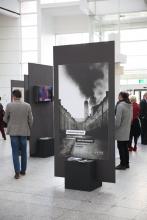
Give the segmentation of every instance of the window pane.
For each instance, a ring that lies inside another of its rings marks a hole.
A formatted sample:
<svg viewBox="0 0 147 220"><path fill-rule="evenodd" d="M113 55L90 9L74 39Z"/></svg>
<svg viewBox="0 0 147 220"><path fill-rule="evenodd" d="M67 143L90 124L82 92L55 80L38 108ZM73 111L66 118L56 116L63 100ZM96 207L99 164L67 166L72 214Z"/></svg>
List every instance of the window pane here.
<svg viewBox="0 0 147 220"><path fill-rule="evenodd" d="M21 18L21 22L22 26L28 26L33 25L37 25L37 14L32 14L30 15L22 15Z"/></svg>
<svg viewBox="0 0 147 220"><path fill-rule="evenodd" d="M147 41L142 41L138 42L131 42L121 43L121 51L123 54L130 55L147 55Z"/></svg>
<svg viewBox="0 0 147 220"><path fill-rule="evenodd" d="M145 29L137 29L123 30L119 33L122 33L120 34L121 38L121 41L130 41L143 40L147 40L147 28L143 28Z"/></svg>
<svg viewBox="0 0 147 220"><path fill-rule="evenodd" d="M22 27L22 38L37 38L37 27Z"/></svg>
<svg viewBox="0 0 147 220"><path fill-rule="evenodd" d="M21 5L21 13L33 13L37 12L37 2L35 1L30 1L26 2L22 2Z"/></svg>
<svg viewBox="0 0 147 220"><path fill-rule="evenodd" d="M127 80L120 80L120 85L127 85Z"/></svg>
<svg viewBox="0 0 147 220"><path fill-rule="evenodd" d="M28 64L26 63L27 64L22 64L22 74L24 75L28 75Z"/></svg>
<svg viewBox="0 0 147 220"><path fill-rule="evenodd" d="M100 40L100 33L98 32L94 32L94 37L93 38L94 42L99 42Z"/></svg>
<svg viewBox="0 0 147 220"><path fill-rule="evenodd" d="M146 75L147 74L147 70L145 69L133 69L129 70L125 70L124 73L125 74L131 74L135 75L135 73L138 77L140 74L145 74Z"/></svg>
<svg viewBox="0 0 147 220"><path fill-rule="evenodd" d="M104 39L103 39L104 41L109 41L110 39L111 34L117 34L118 33L118 31L106 31L104 32ZM111 39L112 40L112 39Z"/></svg>
<svg viewBox="0 0 147 220"><path fill-rule="evenodd" d="M147 61L146 63L147 59L147 56L127 56L127 62L128 63L124 64L124 69L128 70L131 69L147 69Z"/></svg>
<svg viewBox="0 0 147 220"><path fill-rule="evenodd" d="M37 51L35 52L23 52L22 55L22 63L35 62L39 61L38 60L38 55Z"/></svg>
<svg viewBox="0 0 147 220"><path fill-rule="evenodd" d="M139 83L138 79L128 79L128 84L138 84Z"/></svg>
<svg viewBox="0 0 147 220"><path fill-rule="evenodd" d="M37 39L22 39L22 48L23 52L25 50L37 50L37 45L38 47L37 43Z"/></svg>

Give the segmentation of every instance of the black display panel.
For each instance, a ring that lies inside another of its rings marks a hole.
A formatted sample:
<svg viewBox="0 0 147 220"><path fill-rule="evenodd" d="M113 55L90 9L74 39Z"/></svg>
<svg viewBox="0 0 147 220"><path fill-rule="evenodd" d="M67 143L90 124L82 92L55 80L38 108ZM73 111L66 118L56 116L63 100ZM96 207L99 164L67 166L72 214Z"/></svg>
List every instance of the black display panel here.
<svg viewBox="0 0 147 220"><path fill-rule="evenodd" d="M114 42L104 42L74 45L58 46L54 47L54 116L55 138L55 176L65 176L64 167L64 162L69 156L89 159L93 159L97 161L97 173L99 180L109 182L115 182L115 142L114 137L115 127L114 118L115 114L114 111L115 107L114 100Z"/></svg>

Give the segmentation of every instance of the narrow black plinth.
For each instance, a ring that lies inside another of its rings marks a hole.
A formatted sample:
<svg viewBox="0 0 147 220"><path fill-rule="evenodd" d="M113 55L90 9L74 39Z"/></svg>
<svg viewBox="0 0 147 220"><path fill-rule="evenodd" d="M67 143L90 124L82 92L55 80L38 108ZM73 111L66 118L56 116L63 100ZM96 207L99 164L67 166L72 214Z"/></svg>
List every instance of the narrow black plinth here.
<svg viewBox="0 0 147 220"><path fill-rule="evenodd" d="M45 158L46 157L53 156L54 154L54 141L52 137L48 137L46 138L42 138L38 139L37 144L37 149L36 156L39 157Z"/></svg>
<svg viewBox="0 0 147 220"><path fill-rule="evenodd" d="M82 190L87 191L91 191L97 188L102 186L102 182L98 180L96 173L96 161L94 160L90 160L86 162L72 161L65 160L65 188L69 189Z"/></svg>

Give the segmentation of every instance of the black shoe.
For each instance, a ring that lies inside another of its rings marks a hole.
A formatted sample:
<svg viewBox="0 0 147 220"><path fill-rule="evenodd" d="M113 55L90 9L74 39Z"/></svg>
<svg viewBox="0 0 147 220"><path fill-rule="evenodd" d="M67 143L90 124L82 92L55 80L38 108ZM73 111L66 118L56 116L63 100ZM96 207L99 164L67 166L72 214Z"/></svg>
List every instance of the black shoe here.
<svg viewBox="0 0 147 220"><path fill-rule="evenodd" d="M20 175L17 171L17 174L16 172L14 178L17 179L21 178L20 177Z"/></svg>
<svg viewBox="0 0 147 220"><path fill-rule="evenodd" d="M21 171L20 174L22 175L26 175L26 172Z"/></svg>
<svg viewBox="0 0 147 220"><path fill-rule="evenodd" d="M147 145L147 141L142 141L141 144L143 145Z"/></svg>
<svg viewBox="0 0 147 220"><path fill-rule="evenodd" d="M128 165L127 163L126 168L130 168L129 163Z"/></svg>
<svg viewBox="0 0 147 220"><path fill-rule="evenodd" d="M126 166L124 166L120 164L121 165L116 166L115 169L120 170L125 170L126 168Z"/></svg>

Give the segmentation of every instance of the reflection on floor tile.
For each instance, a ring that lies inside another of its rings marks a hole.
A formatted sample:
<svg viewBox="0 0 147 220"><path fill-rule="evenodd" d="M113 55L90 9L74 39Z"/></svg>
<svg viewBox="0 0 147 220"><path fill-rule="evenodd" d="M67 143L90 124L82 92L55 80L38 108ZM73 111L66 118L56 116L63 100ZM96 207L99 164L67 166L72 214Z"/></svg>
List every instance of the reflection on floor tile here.
<svg viewBox="0 0 147 220"><path fill-rule="evenodd" d="M69 220L125 220L129 219L136 220L147 220L147 177L146 173L147 167L147 146L139 145L137 152L130 152L130 168L125 171L116 171L116 184L108 183L103 183L102 187L90 192L71 190L64 189L64 179L62 178L54 177L54 157L46 158L28 158L28 166L27 175L18 180L13 179L14 173L12 163L10 142L8 137L6 142L0 139L0 220ZM116 150L117 155L116 158L116 164L119 163L119 159L117 149Z"/></svg>
<svg viewBox="0 0 147 220"><path fill-rule="evenodd" d="M144 212L141 211L136 217L135 220L146 220L147 218L147 210L146 212L142 211Z"/></svg>
<svg viewBox="0 0 147 220"><path fill-rule="evenodd" d="M59 220L63 220L67 219L74 220L118 220L118 217L112 216L105 214L88 213L84 212L70 211L66 211L66 213L62 216L57 219ZM121 218L120 216L119 220L125 220L128 218Z"/></svg>

